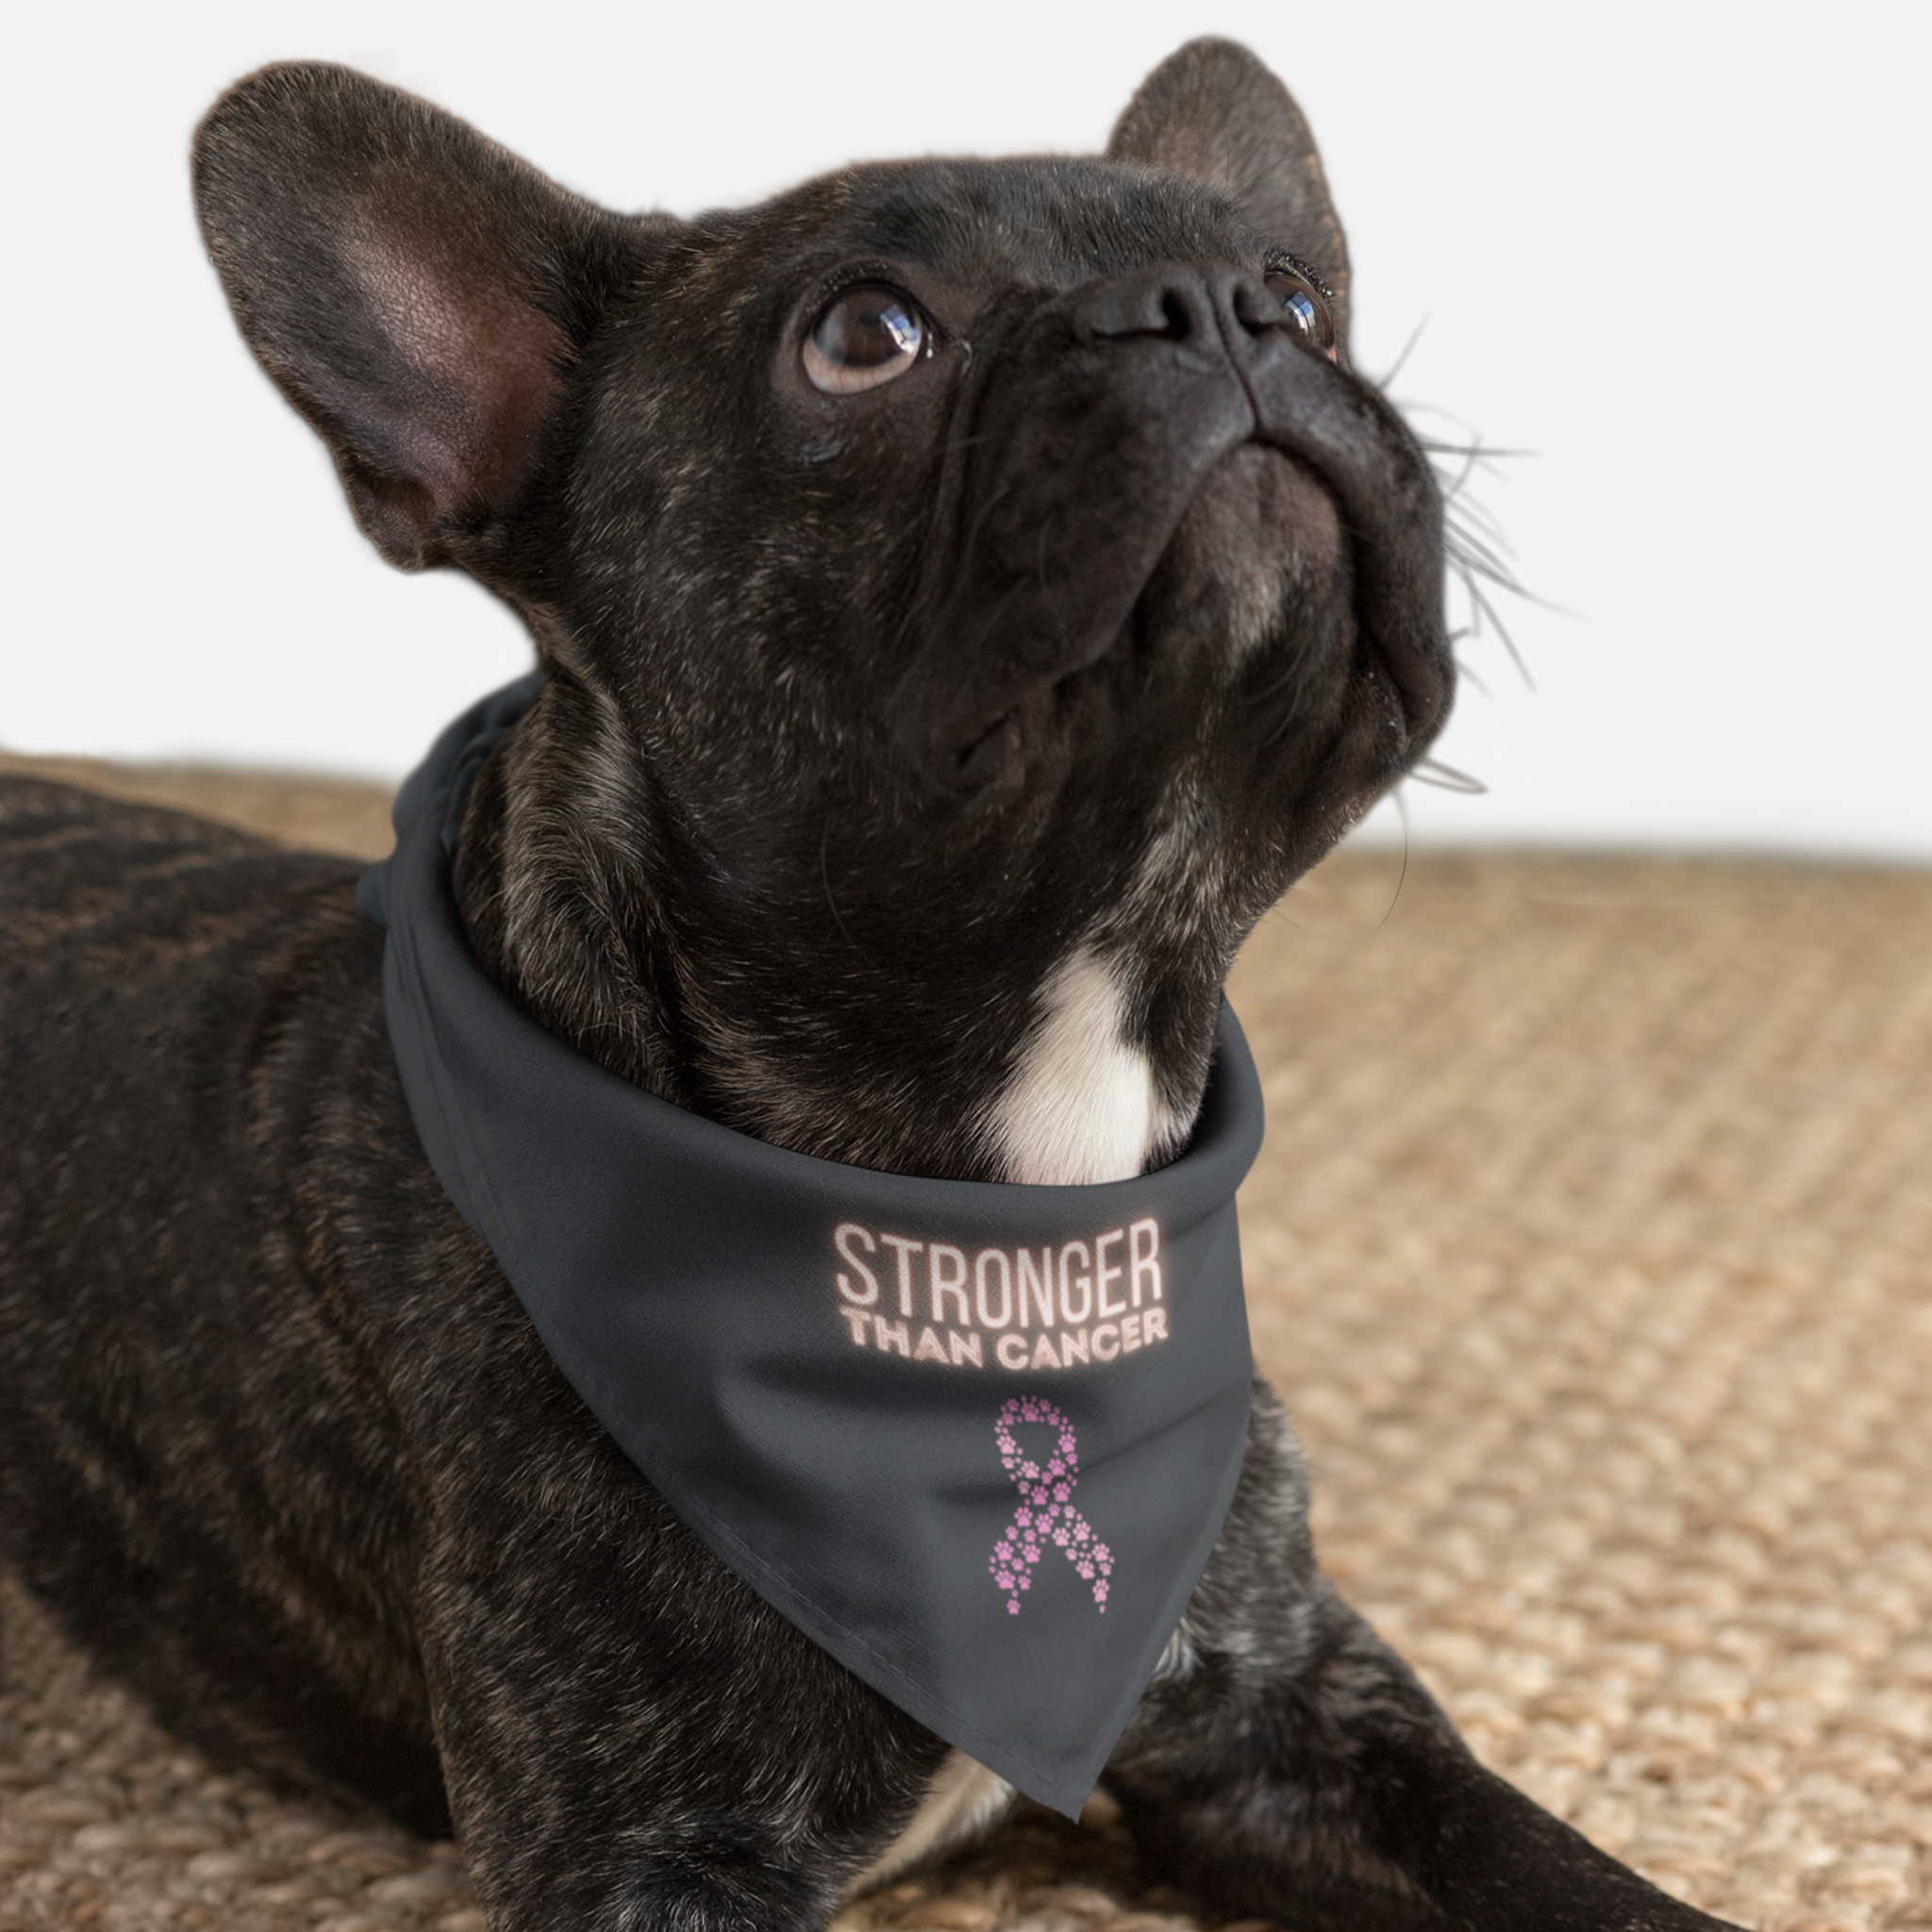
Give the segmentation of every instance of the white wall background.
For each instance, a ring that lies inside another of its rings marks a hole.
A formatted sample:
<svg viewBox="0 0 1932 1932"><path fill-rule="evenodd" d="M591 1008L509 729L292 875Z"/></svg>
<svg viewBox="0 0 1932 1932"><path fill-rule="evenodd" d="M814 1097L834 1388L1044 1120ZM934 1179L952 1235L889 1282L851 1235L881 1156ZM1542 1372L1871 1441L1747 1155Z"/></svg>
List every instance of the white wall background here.
<svg viewBox="0 0 1932 1932"><path fill-rule="evenodd" d="M257 372L234 333L190 216L183 152L195 118L228 79L277 56L337 58L434 98L601 201L685 210L750 199L849 158L932 150L1095 149L1141 74L1182 38L1210 29L1247 40L1296 91L1321 139L1357 262L1357 358L1374 372L1422 331L1392 388L1428 432L1534 454L1497 462L1474 483L1541 603L1504 602L1534 694L1491 641L1465 648L1489 694L1471 686L1439 755L1490 785L1479 799L1407 787L1414 836L1793 848L1932 858L1932 628L1925 604L1932 249L1932 9L1912 0L1631 0L1611 9L1528 0L1356 0L1332 8L1173 0L954 0L949 6L653 5L650 0L74 0L13 12L0 36L7 386L0 741L14 749L275 762L396 775L459 705L527 661L515 624L461 578L396 576L356 534L320 446Z"/></svg>

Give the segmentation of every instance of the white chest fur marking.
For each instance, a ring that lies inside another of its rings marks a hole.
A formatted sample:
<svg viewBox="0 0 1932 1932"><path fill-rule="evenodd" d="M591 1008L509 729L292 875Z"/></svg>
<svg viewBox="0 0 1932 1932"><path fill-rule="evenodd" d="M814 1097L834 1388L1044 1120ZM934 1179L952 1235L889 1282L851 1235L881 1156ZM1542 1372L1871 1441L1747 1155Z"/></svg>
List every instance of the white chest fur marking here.
<svg viewBox="0 0 1932 1932"><path fill-rule="evenodd" d="M1041 1016L1006 1087L994 1103L990 1124L1009 1181L1036 1185L1091 1184L1127 1178L1141 1173L1171 1124L1158 1100L1148 1059L1123 1040L1124 998L1113 972L1099 953L1083 946L1059 966L1037 995Z"/></svg>
<svg viewBox="0 0 1932 1932"><path fill-rule="evenodd" d="M1142 1172L1158 1145L1176 1127L1158 1099L1148 1059L1123 1040L1125 1001L1114 974L1099 953L1083 946L1056 970L1038 996L1040 1018L1012 1075L992 1107L990 1126L1010 1181L1037 1185L1088 1184L1128 1178ZM1014 1796L1012 1786L961 1751L949 1753L915 1815L893 1844L852 1881L847 1895L868 1889L945 1846L982 1832L1007 1809ZM1183 1635L1177 1630L1156 1675L1185 1675L1193 1659Z"/></svg>
<svg viewBox="0 0 1932 1932"><path fill-rule="evenodd" d="M963 1752L952 1750L942 1763L919 1807L899 1838L847 1886L848 1896L879 1883L947 1845L977 1834L994 1823L1014 1798L1013 1787Z"/></svg>

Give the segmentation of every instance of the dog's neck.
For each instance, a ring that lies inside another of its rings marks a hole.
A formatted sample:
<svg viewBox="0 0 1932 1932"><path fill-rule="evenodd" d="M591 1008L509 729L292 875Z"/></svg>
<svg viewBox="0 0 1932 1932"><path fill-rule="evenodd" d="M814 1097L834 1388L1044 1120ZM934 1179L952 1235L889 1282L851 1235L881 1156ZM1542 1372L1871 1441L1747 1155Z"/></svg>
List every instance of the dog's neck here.
<svg viewBox="0 0 1932 1932"><path fill-rule="evenodd" d="M549 1029L635 1084L758 1139L817 1156L895 1172L1040 1184L1081 1184L1121 1179L1162 1164L1184 1145L1205 1085L1206 1052L1192 1043L1169 1056L1130 1035L1131 1002L1146 998L1146 964L1109 931L1103 945L1076 934L1029 976L991 987L969 971L905 989L905 1008L869 1015L838 986L840 961L827 961L823 1007L779 1024L746 1017L737 992L749 962L708 948L680 917L664 815L613 706L558 690L524 719L479 773L467 804L456 866L457 899L473 950L498 983ZM1189 959L1178 998L1200 1011L1169 1037L1211 1041L1224 960Z"/></svg>

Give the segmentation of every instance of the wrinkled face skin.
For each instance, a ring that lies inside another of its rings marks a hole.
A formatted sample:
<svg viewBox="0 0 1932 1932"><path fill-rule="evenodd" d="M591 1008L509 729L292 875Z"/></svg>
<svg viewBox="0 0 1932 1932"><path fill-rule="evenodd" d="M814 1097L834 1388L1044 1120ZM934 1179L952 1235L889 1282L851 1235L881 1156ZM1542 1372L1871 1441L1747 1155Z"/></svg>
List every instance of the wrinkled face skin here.
<svg viewBox="0 0 1932 1932"><path fill-rule="evenodd" d="M742 214L625 222L571 204L568 235L504 244L512 271L467 292L482 227L546 220L528 172L470 192L386 173L366 133L325 127L291 191L311 230L345 235L326 273L379 324L395 374L345 379L339 348L286 345L263 318L274 295L238 221L205 216L250 341L332 441L371 533L400 561L458 560L519 605L558 676L475 793L457 883L474 944L494 973L546 1023L647 1086L762 1137L865 1163L984 1177L1100 1178L1106 1163L1022 1159L1011 1117L1057 1024L1144 1069L1149 1094L1127 1172L1176 1151L1199 1104L1224 971L1254 921L1427 745L1448 704L1439 502L1426 463L1394 413L1345 363L1346 258L1305 127L1277 82L1241 50L1197 42L1152 78L1117 131L1111 158L870 165L816 182ZM506 320L502 289L538 254L562 258L561 291ZM435 117L459 178L466 128Z"/></svg>

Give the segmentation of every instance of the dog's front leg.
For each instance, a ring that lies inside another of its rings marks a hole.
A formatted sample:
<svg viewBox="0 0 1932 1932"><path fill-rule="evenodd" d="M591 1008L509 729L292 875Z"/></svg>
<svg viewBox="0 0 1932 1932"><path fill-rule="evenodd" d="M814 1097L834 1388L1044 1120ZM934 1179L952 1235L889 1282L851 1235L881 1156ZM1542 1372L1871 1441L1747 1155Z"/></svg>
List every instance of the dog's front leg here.
<svg viewBox="0 0 1932 1932"><path fill-rule="evenodd" d="M764 1604L703 1547L588 1417L565 1417L514 1447L477 1444L441 1471L439 1525L425 1559L419 1625L454 1824L495 1932L806 1932L831 1918L844 1886L910 1816L943 1755L944 1745L845 1672Z"/></svg>
<svg viewBox="0 0 1932 1932"><path fill-rule="evenodd" d="M1306 1932L1419 1932L1454 1926L1491 1932L1685 1932L1721 1923L1669 1898L1478 1764L1410 1671L1340 1598L1316 1566L1306 1520L1306 1482L1298 1451L1277 1401L1258 1384L1245 1468L1224 1534L1170 1654L1109 1764L1107 1778L1144 1855L1165 1877L1232 1913L1267 1915Z"/></svg>

